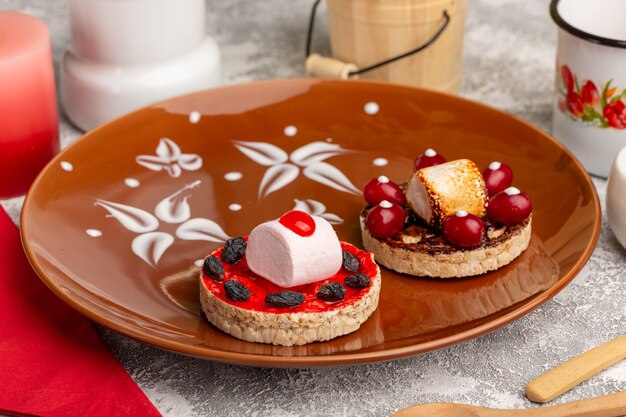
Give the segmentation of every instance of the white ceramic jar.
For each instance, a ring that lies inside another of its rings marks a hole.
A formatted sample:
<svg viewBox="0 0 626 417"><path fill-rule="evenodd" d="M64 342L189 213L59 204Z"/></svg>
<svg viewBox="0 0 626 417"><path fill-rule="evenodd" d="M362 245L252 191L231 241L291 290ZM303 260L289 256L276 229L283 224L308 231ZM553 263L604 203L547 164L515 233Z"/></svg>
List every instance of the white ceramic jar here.
<svg viewBox="0 0 626 417"><path fill-rule="evenodd" d="M559 27L558 40L556 87L553 118L553 135L572 151L590 173L605 177L609 174L611 164L619 150L626 146L626 30L626 0L551 0L551 16Z"/></svg>
<svg viewBox="0 0 626 417"><path fill-rule="evenodd" d="M61 72L61 96L65 111L73 123L84 130L89 130L102 123L142 106L170 97L215 86L221 84L221 70L219 48L212 38L205 36L205 5L203 0L70 0L71 48L63 57Z"/></svg>
<svg viewBox="0 0 626 417"><path fill-rule="evenodd" d="M626 248L626 148L623 148L618 154L612 166L607 185L606 200L607 215L611 228L617 239L624 248Z"/></svg>

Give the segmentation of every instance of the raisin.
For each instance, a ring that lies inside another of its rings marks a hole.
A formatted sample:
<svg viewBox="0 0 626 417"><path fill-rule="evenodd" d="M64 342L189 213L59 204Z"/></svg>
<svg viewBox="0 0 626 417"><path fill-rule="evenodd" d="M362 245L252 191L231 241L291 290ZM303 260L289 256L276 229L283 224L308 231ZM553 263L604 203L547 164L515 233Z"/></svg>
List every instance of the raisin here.
<svg viewBox="0 0 626 417"><path fill-rule="evenodd" d="M370 283L370 280L365 274L359 273L346 277L343 282L348 286L352 288L360 289L368 287Z"/></svg>
<svg viewBox="0 0 626 417"><path fill-rule="evenodd" d="M277 293L271 293L266 296L265 301L268 304L278 307L294 307L298 306L304 302L305 298L303 294L299 292L291 291L282 291Z"/></svg>
<svg viewBox="0 0 626 417"><path fill-rule="evenodd" d="M223 280L225 272L222 264L220 260L215 256L210 256L205 259L203 265L203 272L208 276L219 283Z"/></svg>
<svg viewBox="0 0 626 417"><path fill-rule="evenodd" d="M346 293L346 289L341 283L335 282L330 282L323 285L318 289L317 293L317 297L325 301L339 301L345 298Z"/></svg>
<svg viewBox="0 0 626 417"><path fill-rule="evenodd" d="M351 253L349 251L343 250L342 253L342 265L344 269L350 272L357 272L359 269L360 264L357 258Z"/></svg>
<svg viewBox="0 0 626 417"><path fill-rule="evenodd" d="M225 291L228 298L234 301L246 301L250 297L250 293L249 289L239 282L235 280L230 279L230 280L225 281L224 286Z"/></svg>
<svg viewBox="0 0 626 417"><path fill-rule="evenodd" d="M222 255L222 260L229 264L234 264L238 262L245 254L246 249L247 245L245 240L241 237L235 237L237 238L232 238L226 241Z"/></svg>

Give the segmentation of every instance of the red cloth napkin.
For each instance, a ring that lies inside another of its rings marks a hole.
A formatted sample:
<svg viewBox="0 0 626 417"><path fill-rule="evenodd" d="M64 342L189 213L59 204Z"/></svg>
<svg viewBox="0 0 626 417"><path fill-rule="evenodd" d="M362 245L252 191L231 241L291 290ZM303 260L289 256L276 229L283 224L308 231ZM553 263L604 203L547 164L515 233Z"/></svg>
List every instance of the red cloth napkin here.
<svg viewBox="0 0 626 417"><path fill-rule="evenodd" d="M59 299L43 284L33 271L23 251L18 230L0 206L0 414L50 416L161 416L108 349L90 322Z"/></svg>

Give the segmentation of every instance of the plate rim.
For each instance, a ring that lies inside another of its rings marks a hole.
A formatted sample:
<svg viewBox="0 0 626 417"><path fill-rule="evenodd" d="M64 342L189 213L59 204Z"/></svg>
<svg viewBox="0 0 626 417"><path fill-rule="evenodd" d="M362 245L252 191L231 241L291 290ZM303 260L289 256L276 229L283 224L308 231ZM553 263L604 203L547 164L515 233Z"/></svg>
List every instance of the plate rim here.
<svg viewBox="0 0 626 417"><path fill-rule="evenodd" d="M27 193L20 216L21 225L20 230L21 241L29 262L39 277L50 290L65 303L89 319L117 333L146 344L181 354L221 362L252 366L292 368L297 367L320 367L354 365L380 362L413 356L437 350L470 340L496 330L526 315L554 297L571 282L589 260L597 244L601 230L601 208L598 195L590 176L575 156L568 149L549 134L518 116L480 102L449 93L435 91L422 88L365 80L334 80L306 78L291 78L256 81L223 86L201 90L169 98L140 108L120 116L84 134L59 152L41 171ZM47 275L29 241L29 222L27 214L30 210L34 195L41 181L58 161L75 146L80 146L83 140L120 121L150 108L161 107L166 103L183 99L194 95L213 94L217 91L246 88L251 85L278 84L288 84L312 86L325 83L358 84L370 85L376 88L418 91L422 93L438 95L478 107L489 112L495 112L512 119L535 132L569 156L582 176L583 182L591 191L594 214L592 235L580 257L567 273L546 290L518 303L506 313L494 319L464 331L430 341L399 347L366 352L303 356L287 356L256 354L220 350L210 347L199 347L156 336L152 336L147 332L138 332L125 324L117 322L94 312L66 293Z"/></svg>

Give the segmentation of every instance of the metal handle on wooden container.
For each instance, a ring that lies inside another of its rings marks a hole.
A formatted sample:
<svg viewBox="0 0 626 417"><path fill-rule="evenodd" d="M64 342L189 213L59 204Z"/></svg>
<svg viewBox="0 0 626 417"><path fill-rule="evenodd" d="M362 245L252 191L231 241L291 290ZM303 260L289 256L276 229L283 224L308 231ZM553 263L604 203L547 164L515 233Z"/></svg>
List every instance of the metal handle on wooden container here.
<svg viewBox="0 0 626 417"><path fill-rule="evenodd" d="M346 63L340 60L334 58L324 57L316 53L311 54L311 45L317 8L322 0L315 0L310 15L307 37L305 57L306 57L305 66L307 74L314 77L337 78L346 79L350 77L358 78L359 75L365 73L415 54L427 48L435 42L441 35L447 27L450 21L450 17L446 9L443 12L443 23L433 36L421 45L413 49L406 52L371 65L359 69L354 63Z"/></svg>

